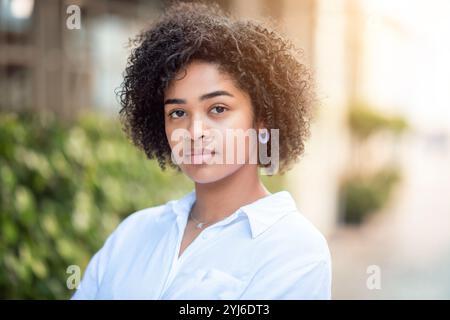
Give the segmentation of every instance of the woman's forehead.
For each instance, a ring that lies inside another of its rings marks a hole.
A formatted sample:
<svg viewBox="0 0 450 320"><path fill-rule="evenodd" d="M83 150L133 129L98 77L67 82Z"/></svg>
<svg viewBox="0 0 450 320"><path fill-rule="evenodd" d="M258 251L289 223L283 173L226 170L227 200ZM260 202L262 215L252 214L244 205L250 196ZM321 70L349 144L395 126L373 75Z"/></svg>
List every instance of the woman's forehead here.
<svg viewBox="0 0 450 320"><path fill-rule="evenodd" d="M217 64L205 62L192 62L185 68L179 71L175 78L170 83L165 92L165 98L178 98L183 99L196 98L200 97L204 94L220 90L231 93L231 96L237 98L242 95L241 91L235 84L234 80L231 76L220 69Z"/></svg>

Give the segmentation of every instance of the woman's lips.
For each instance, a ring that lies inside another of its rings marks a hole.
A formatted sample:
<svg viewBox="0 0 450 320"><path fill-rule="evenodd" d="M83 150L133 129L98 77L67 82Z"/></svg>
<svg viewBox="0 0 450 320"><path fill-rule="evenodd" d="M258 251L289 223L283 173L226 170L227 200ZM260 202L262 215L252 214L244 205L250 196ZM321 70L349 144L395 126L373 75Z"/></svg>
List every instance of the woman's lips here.
<svg viewBox="0 0 450 320"><path fill-rule="evenodd" d="M205 163L211 159L213 158L216 153L214 150L204 150L201 152L194 152L186 155L186 156L191 158L190 159L191 164L200 164Z"/></svg>

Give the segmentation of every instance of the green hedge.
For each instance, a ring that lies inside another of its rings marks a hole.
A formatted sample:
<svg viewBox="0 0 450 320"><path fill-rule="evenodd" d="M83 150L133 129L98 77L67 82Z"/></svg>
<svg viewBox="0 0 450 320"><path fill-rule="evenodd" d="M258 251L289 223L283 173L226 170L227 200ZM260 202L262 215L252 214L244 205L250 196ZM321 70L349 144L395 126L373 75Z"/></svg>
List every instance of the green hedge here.
<svg viewBox="0 0 450 320"><path fill-rule="evenodd" d="M398 135L408 129L408 123L402 116L385 115L374 108L362 103L356 103L351 105L350 104L347 117L348 125L353 136L354 136L361 140L366 139L377 131L385 130Z"/></svg>
<svg viewBox="0 0 450 320"><path fill-rule="evenodd" d="M193 188L193 184L184 176L174 170L161 171L155 161L150 161L126 139L117 120L93 114L86 114L70 123L60 121L47 114L32 115L24 114L0 113L0 298L18 298L67 299L74 293L65 286L68 276L66 272L68 265L79 265L83 271L92 255L100 248L106 238L125 217L136 210L160 204L179 197ZM283 177L262 177L271 192L283 189Z"/></svg>
<svg viewBox="0 0 450 320"><path fill-rule="evenodd" d="M394 168L386 168L373 175L367 176L355 176L347 179L341 186L340 198L343 208L341 208L343 221L350 224L360 224L366 220L368 216L381 209L387 204L394 188L399 182L401 178L399 169Z"/></svg>

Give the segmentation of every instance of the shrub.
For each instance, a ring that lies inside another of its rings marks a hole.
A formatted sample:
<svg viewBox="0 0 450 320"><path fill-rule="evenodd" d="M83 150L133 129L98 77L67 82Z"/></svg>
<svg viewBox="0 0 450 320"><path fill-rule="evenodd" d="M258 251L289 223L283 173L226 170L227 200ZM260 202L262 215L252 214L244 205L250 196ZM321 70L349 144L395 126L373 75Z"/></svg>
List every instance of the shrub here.
<svg viewBox="0 0 450 320"><path fill-rule="evenodd" d="M341 190L340 199L343 206L342 210L344 222L351 224L359 224L376 211L384 207L388 201L394 187L400 180L400 176L398 170L394 169L384 169L371 176L355 176L347 179L342 185L340 189Z"/></svg>

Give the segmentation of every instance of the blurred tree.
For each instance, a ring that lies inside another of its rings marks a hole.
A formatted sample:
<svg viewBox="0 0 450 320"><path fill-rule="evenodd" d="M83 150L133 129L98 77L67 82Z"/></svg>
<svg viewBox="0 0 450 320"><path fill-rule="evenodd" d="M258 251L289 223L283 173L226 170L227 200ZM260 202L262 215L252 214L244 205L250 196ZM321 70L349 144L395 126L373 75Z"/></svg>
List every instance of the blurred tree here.
<svg viewBox="0 0 450 320"><path fill-rule="evenodd" d="M362 103L357 103L350 106L348 114L348 125L353 136L362 141L366 139L375 133L382 130L389 131L394 134L398 134L404 131L408 126L406 121L404 118L397 116L386 116Z"/></svg>

